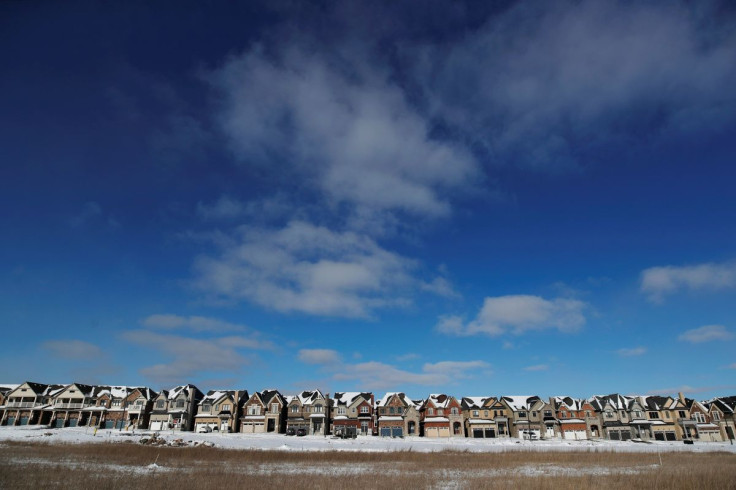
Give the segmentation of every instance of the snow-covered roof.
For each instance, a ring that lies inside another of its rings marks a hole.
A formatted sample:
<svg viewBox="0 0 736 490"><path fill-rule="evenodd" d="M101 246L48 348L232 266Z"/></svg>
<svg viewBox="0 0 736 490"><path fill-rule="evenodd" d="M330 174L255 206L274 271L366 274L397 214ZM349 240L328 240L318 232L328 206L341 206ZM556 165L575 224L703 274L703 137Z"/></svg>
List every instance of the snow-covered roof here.
<svg viewBox="0 0 736 490"><path fill-rule="evenodd" d="M542 400L537 396L503 396L502 399L508 404L510 408L515 411L526 410L531 409L533 405L537 402Z"/></svg>
<svg viewBox="0 0 736 490"><path fill-rule="evenodd" d="M199 404L200 405L207 403L213 403L218 400L225 396L232 395L235 393L228 390L211 390L203 397Z"/></svg>
<svg viewBox="0 0 736 490"><path fill-rule="evenodd" d="M437 408L448 408L449 404L452 399L452 397L445 394L431 394L427 401L431 401L433 405Z"/></svg>
<svg viewBox="0 0 736 490"><path fill-rule="evenodd" d="M359 397L367 401L370 401L370 393L364 392L336 392L333 397L336 405L343 405L347 406L351 405L356 402Z"/></svg>
<svg viewBox="0 0 736 490"><path fill-rule="evenodd" d="M325 414L317 413L310 415L310 418L324 418L325 416Z"/></svg>
<svg viewBox="0 0 736 490"><path fill-rule="evenodd" d="M347 420L348 418L347 416L343 415L338 415L333 418L333 420Z"/></svg>
<svg viewBox="0 0 736 490"><path fill-rule="evenodd" d="M478 424L491 424L495 422L492 420L483 419L471 418L472 419L468 419L469 424L473 425Z"/></svg>
<svg viewBox="0 0 736 490"><path fill-rule="evenodd" d="M389 401L392 396L397 395L402 395L398 392L387 392L384 396L384 397L377 401L376 402L376 407L378 407L385 406Z"/></svg>
<svg viewBox="0 0 736 490"><path fill-rule="evenodd" d="M463 407L471 409L476 408L481 408L486 401L489 397L485 397L472 396L468 397L462 397L462 403Z"/></svg>
<svg viewBox="0 0 736 490"><path fill-rule="evenodd" d="M383 416L379 417L379 422L382 421L399 421L403 420L403 417L399 416Z"/></svg>
<svg viewBox="0 0 736 490"><path fill-rule="evenodd" d="M325 399L320 390L316 389L309 391L303 391L299 394L296 397L302 405L311 404L320 399Z"/></svg>

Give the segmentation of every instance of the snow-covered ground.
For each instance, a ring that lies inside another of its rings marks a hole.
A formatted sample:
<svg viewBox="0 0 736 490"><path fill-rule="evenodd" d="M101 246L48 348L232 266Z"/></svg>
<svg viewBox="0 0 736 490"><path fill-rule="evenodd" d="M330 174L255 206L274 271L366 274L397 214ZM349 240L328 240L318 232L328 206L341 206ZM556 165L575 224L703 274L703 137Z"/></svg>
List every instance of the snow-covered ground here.
<svg viewBox="0 0 736 490"><path fill-rule="evenodd" d="M603 451L626 452L671 452L675 451L692 452L724 451L736 453L736 446L726 442L696 442L692 445L687 445L682 442L656 442L646 443L630 441L612 441L602 440L580 441L549 440L543 441L523 441L516 439L478 439L466 438L430 439L415 437L396 439L377 437L360 437L348 440L334 439L329 436L310 436L300 437L277 434L228 434L161 431L158 435L168 441L180 439L191 444L196 443L211 442L217 447L229 449L250 449L296 451L407 451L430 452L446 450L477 452L536 451ZM17 427L0 427L0 441L36 441L66 443L88 443L138 441L142 438L151 436L153 432L141 431L97 430L82 427L57 429L33 426Z"/></svg>

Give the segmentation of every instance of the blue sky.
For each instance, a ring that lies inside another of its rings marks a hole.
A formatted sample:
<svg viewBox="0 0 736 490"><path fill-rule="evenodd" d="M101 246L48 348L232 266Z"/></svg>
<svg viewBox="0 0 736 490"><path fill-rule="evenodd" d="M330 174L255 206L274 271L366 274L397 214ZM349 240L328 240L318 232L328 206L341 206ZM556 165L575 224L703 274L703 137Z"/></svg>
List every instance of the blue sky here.
<svg viewBox="0 0 736 490"><path fill-rule="evenodd" d="M280 388L285 394L317 386L327 391L402 390L417 398L437 391L458 395L639 393L686 393L701 398L736 392L736 191L736 62L736 12L724 2L583 2L421 2L253 2L249 4L49 2L7 2L0 6L0 159L2 163L0 233L0 321L3 327L2 381L79 382L149 385L156 389L190 381L203 388Z"/></svg>

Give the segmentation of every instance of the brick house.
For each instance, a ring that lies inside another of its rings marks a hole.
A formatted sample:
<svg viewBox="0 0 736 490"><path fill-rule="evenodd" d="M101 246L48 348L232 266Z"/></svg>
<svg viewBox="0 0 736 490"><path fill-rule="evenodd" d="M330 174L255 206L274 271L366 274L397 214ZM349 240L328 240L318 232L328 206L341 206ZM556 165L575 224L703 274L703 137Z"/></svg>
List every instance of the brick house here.
<svg viewBox="0 0 736 490"><path fill-rule="evenodd" d="M675 400L671 397L659 396L644 396L640 397L640 405L642 406L651 425L652 437L654 440L665 441L674 441L678 440L676 421L676 417L674 411L676 408Z"/></svg>
<svg viewBox="0 0 736 490"><path fill-rule="evenodd" d="M423 401L418 402L410 399L405 393L397 392L389 392L381 399L376 402L375 413L377 417L377 430L379 435L385 437L395 437L414 436L419 435L420 421L420 409Z"/></svg>
<svg viewBox="0 0 736 490"><path fill-rule="evenodd" d="M72 383L60 390L53 396L52 403L50 408L52 413L50 424L56 428L82 426L87 425L91 412L83 409L97 406L96 399L99 392L102 391L101 387L82 384L80 383Z"/></svg>
<svg viewBox="0 0 736 490"><path fill-rule="evenodd" d="M509 410L511 415L510 420L511 436L523 439L537 439L541 438L542 428L542 410L545 404L539 396L501 396L500 401Z"/></svg>
<svg viewBox="0 0 736 490"><path fill-rule="evenodd" d="M241 432L248 433L271 433L269 432L281 433L285 433L287 402L277 389L267 389L260 392L254 392L243 405L241 411Z"/></svg>
<svg viewBox="0 0 736 490"><path fill-rule="evenodd" d="M734 417L736 410L736 396L724 397L714 398L702 404L708 409L712 421L720 426L723 439L731 441L735 440L736 428L736 421Z"/></svg>
<svg viewBox="0 0 736 490"><path fill-rule="evenodd" d="M287 430L291 428L296 430L300 429L304 429L308 435L327 435L329 429L330 401L320 390L316 389L311 391L303 391L297 395L292 397L286 397L287 405L287 411L286 426Z"/></svg>
<svg viewBox="0 0 736 490"><path fill-rule="evenodd" d="M461 404L455 397L444 394L431 394L424 402L420 410L421 418L421 432L424 437L465 437L465 432L463 426L463 417Z"/></svg>
<svg viewBox="0 0 736 490"><path fill-rule="evenodd" d="M592 404L586 399L578 399L570 397L554 397L549 400L555 406L555 415L559 424L559 431L561 439L574 440L581 440L600 437L600 425L599 418Z"/></svg>
<svg viewBox="0 0 736 490"><path fill-rule="evenodd" d="M214 431L224 433L237 432L239 427L239 413L240 407L244 401L248 399L248 392L244 390L210 390L201 400L198 405L195 417L195 431L200 432L210 432Z"/></svg>
<svg viewBox="0 0 736 490"><path fill-rule="evenodd" d="M156 431L172 429L170 430L190 431L194 429L194 418L196 414L198 405L204 395L196 386L188 384L175 387L169 390L163 390L153 399L151 413L149 419L149 429Z"/></svg>
<svg viewBox="0 0 736 490"><path fill-rule="evenodd" d="M685 404L688 408L691 420L694 422L695 434L690 433L691 437L704 442L713 442L722 441L723 437L721 433L720 426L712 421L708 408L703 404L693 399L685 398Z"/></svg>
<svg viewBox="0 0 736 490"><path fill-rule="evenodd" d="M337 435L349 436L366 435L373 435L375 426L374 417L374 408L375 402L373 393L367 392L339 392L334 394L331 416L332 425L331 429L331 433Z"/></svg>

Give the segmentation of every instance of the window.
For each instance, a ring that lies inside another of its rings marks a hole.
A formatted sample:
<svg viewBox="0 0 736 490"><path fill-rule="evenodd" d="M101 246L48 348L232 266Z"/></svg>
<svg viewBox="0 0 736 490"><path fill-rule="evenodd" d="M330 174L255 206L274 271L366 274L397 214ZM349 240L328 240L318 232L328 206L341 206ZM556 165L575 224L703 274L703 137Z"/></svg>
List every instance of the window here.
<svg viewBox="0 0 736 490"><path fill-rule="evenodd" d="M228 404L224 404L222 407L222 411L229 411L230 409L230 405Z"/></svg>
<svg viewBox="0 0 736 490"><path fill-rule="evenodd" d="M323 407L320 405L315 405L313 408L313 412L316 413L322 413Z"/></svg>
<svg viewBox="0 0 736 490"><path fill-rule="evenodd" d="M489 412L487 409L484 413L484 415L487 419L489 416Z"/></svg>
<svg viewBox="0 0 736 490"><path fill-rule="evenodd" d="M185 402L184 400L180 400L178 401L177 402L177 408L184 408L185 406Z"/></svg>
<svg viewBox="0 0 736 490"><path fill-rule="evenodd" d="M591 412L588 410L586 410L585 413L585 417L591 417Z"/></svg>
<svg viewBox="0 0 736 490"><path fill-rule="evenodd" d="M613 412L610 410L606 410L605 413L605 417L608 418L613 418L614 416Z"/></svg>
<svg viewBox="0 0 736 490"><path fill-rule="evenodd" d="M698 423L705 423L705 417L702 413L698 412L696 412L692 414L692 419L696 421Z"/></svg>
<svg viewBox="0 0 736 490"><path fill-rule="evenodd" d="M642 416L642 412L638 410L635 410L634 412L634 416L637 418L641 418Z"/></svg>
<svg viewBox="0 0 736 490"><path fill-rule="evenodd" d="M475 417L479 417L479 412L478 410L474 410L473 412L473 416Z"/></svg>
<svg viewBox="0 0 736 490"><path fill-rule="evenodd" d="M657 412L649 412L649 418L652 419L659 419L659 413Z"/></svg>
<svg viewBox="0 0 736 490"><path fill-rule="evenodd" d="M215 407L215 411L219 411L220 409L219 407L221 406L218 404L216 404Z"/></svg>
<svg viewBox="0 0 736 490"><path fill-rule="evenodd" d="M443 416L444 414L444 410L442 409L438 409L438 412L437 412L439 416Z"/></svg>
<svg viewBox="0 0 736 490"><path fill-rule="evenodd" d="M165 403L164 400L158 400L156 404L156 408L160 409L164 408Z"/></svg>
<svg viewBox="0 0 736 490"><path fill-rule="evenodd" d="M552 412L549 410L545 410L544 413L544 417L550 417L552 416Z"/></svg>
<svg viewBox="0 0 736 490"><path fill-rule="evenodd" d="M291 413L298 413L299 409L298 405L292 405L291 408Z"/></svg>
<svg viewBox="0 0 736 490"><path fill-rule="evenodd" d="M271 413L278 413L279 411L279 404L277 403L275 403L271 405Z"/></svg>
<svg viewBox="0 0 736 490"><path fill-rule="evenodd" d="M211 410L211 406L210 404L206 404L202 406L202 408L204 412L210 412Z"/></svg>
<svg viewBox="0 0 736 490"><path fill-rule="evenodd" d="M664 412L665 416L665 418L669 419L670 417L670 416L669 412Z"/></svg>
<svg viewBox="0 0 736 490"><path fill-rule="evenodd" d="M390 407L389 412L391 413L389 414L393 414L395 413L395 409L394 407Z"/></svg>
<svg viewBox="0 0 736 490"><path fill-rule="evenodd" d="M261 413L261 407L258 405L249 405L247 411L248 415L260 415Z"/></svg>
<svg viewBox="0 0 736 490"><path fill-rule="evenodd" d="M537 411L532 411L531 414L532 417L537 417L538 413Z"/></svg>
<svg viewBox="0 0 736 490"><path fill-rule="evenodd" d="M561 418L566 419L567 417L567 412L563 412L565 411L561 412L560 413Z"/></svg>
<svg viewBox="0 0 736 490"><path fill-rule="evenodd" d="M451 408L451 414L453 415L457 415L458 413L458 409L456 407L452 407L454 408Z"/></svg>
<svg viewBox="0 0 736 490"><path fill-rule="evenodd" d="M519 417L522 418L526 418L527 416L527 415L526 411L520 411L519 413Z"/></svg>
<svg viewBox="0 0 736 490"><path fill-rule="evenodd" d="M360 412L361 414L365 414L369 413L369 407L364 405L360 407Z"/></svg>
<svg viewBox="0 0 736 490"><path fill-rule="evenodd" d="M342 406L340 407L338 407L337 411L338 415L345 415L346 413L346 407Z"/></svg>
<svg viewBox="0 0 736 490"><path fill-rule="evenodd" d="M430 407L430 408L427 409L427 414L431 416L434 415L434 409Z"/></svg>
<svg viewBox="0 0 736 490"><path fill-rule="evenodd" d="M713 412L712 416L713 420L718 421L720 421L721 417L719 412Z"/></svg>
<svg viewBox="0 0 736 490"><path fill-rule="evenodd" d="M679 417L684 418L686 418L686 412L681 410L682 411L678 411L678 413Z"/></svg>

